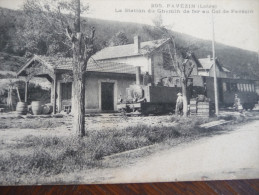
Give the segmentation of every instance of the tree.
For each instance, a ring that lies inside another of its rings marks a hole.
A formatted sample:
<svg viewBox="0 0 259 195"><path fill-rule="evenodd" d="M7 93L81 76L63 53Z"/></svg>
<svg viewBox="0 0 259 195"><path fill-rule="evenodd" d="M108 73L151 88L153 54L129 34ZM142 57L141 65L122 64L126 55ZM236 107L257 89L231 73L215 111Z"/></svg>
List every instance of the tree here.
<svg viewBox="0 0 259 195"><path fill-rule="evenodd" d="M193 54L192 49L196 48L192 45L182 46L176 44L175 39L172 33L173 32L169 30L163 25L163 21L161 16L156 19L153 20L155 27L156 31L160 31L161 37L166 38L171 40L168 43L166 50L170 55L170 64L172 64L172 70L177 73L180 79L182 89L183 101L183 114L186 118L188 111L188 104L187 89L188 79L193 71L194 65L193 60L192 62Z"/></svg>
<svg viewBox="0 0 259 195"><path fill-rule="evenodd" d="M96 29L92 28L91 35L87 36L81 32L80 25L80 0L76 0L76 8L74 28L74 33L67 25L66 32L67 36L71 42L72 46L73 56L73 76L74 98L74 104L72 105L74 110L74 122L73 124L75 129L78 133L78 135L83 136L85 135L85 87L86 69L88 61L94 53L93 41L94 39L95 30Z"/></svg>
<svg viewBox="0 0 259 195"><path fill-rule="evenodd" d="M125 45L129 43L128 39L125 33L123 32L119 32L115 34L109 41L109 46L112 46Z"/></svg>
<svg viewBox="0 0 259 195"><path fill-rule="evenodd" d="M168 44L168 49L172 62L173 66L175 71L179 77L181 82L182 91L183 99L183 114L186 118L187 115L188 109L188 107L187 89L188 79L192 72L194 67L194 63L192 61L192 57L193 53L190 51L186 50L182 48L177 50L175 43L173 38L171 38L171 42L173 47L174 52Z"/></svg>
<svg viewBox="0 0 259 195"><path fill-rule="evenodd" d="M72 7L68 5L68 2L64 1L64 2L57 0L53 1L45 0L39 1L41 0L27 0L23 6L23 11L24 23L17 28L17 35L18 39L17 43L24 46L26 51L34 54L54 56L58 54L59 56L70 57L72 56L71 46L68 39L66 37L65 31L66 25L72 23L73 19L70 14L65 15L60 13L63 11L67 13L72 12Z"/></svg>
<svg viewBox="0 0 259 195"><path fill-rule="evenodd" d="M86 33L82 33L82 26L81 24L86 21L81 21L80 15L83 11L88 10L88 6L81 6L80 0L66 1L65 0L61 1L57 0L50 2L46 0L44 2L38 0L33 1L29 0L24 4L24 11L28 14L35 16L34 20L31 25L33 35L36 35L34 30L42 35L39 30L43 24L46 33L44 33L45 39L53 40L59 43L53 46L47 44L49 50L49 46L53 47L58 46L62 44L69 47L72 52L73 60L73 91L74 97L72 107L73 107L74 121L73 123L74 129L78 136L85 136L85 88L86 70L88 61L95 51L94 44L93 44L95 32L94 28L87 29L84 24L85 31L89 31ZM73 24L73 28L69 27ZM53 36L49 36L50 33ZM38 22L41 24L36 24Z"/></svg>

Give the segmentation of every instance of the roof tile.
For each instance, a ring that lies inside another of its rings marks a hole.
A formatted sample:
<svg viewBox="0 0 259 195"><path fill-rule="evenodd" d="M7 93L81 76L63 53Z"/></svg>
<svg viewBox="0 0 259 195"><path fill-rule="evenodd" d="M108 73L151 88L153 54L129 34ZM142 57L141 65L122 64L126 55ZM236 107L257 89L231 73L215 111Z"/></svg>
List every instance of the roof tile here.
<svg viewBox="0 0 259 195"><path fill-rule="evenodd" d="M139 53L135 53L134 48L134 44L121 45L119 46L107 47L96 53L93 57L96 60L100 60L117 58L124 57L134 56L141 55L145 55L153 51L169 40L170 39L160 39L158 40L149 41L145 42L141 42L140 47L140 51Z"/></svg>
<svg viewBox="0 0 259 195"><path fill-rule="evenodd" d="M134 74L135 74L136 69L134 66L127 64L123 63L111 62L112 61L104 62L95 62L97 61L88 63L87 67L87 71L95 72L114 73ZM53 67L53 69L64 70L72 70L73 65L72 62L72 58L55 57L43 56L37 56L37 59L43 61L41 62L46 63L49 65Z"/></svg>

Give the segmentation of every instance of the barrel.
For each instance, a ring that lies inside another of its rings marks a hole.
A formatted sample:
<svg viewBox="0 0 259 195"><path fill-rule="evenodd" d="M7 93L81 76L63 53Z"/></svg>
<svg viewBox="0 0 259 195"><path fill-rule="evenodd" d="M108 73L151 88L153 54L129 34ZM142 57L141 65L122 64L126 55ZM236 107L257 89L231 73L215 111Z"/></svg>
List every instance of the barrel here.
<svg viewBox="0 0 259 195"><path fill-rule="evenodd" d="M51 113L53 110L53 106L50 104L46 104L42 106L42 114L51 114Z"/></svg>
<svg viewBox="0 0 259 195"><path fill-rule="evenodd" d="M32 111L33 115L37 115L41 114L41 109L42 111L41 106L41 102L39 101L32 101L31 105L32 109Z"/></svg>
<svg viewBox="0 0 259 195"><path fill-rule="evenodd" d="M198 102L197 111L197 115L202 116L204 116L209 117L210 113L210 107L209 102Z"/></svg>
<svg viewBox="0 0 259 195"><path fill-rule="evenodd" d="M26 115L27 113L27 103L25 102L18 102L16 108L16 113L19 115Z"/></svg>
<svg viewBox="0 0 259 195"><path fill-rule="evenodd" d="M190 110L190 115L195 115L197 111L197 100L195 99L190 99L190 108L189 106Z"/></svg>

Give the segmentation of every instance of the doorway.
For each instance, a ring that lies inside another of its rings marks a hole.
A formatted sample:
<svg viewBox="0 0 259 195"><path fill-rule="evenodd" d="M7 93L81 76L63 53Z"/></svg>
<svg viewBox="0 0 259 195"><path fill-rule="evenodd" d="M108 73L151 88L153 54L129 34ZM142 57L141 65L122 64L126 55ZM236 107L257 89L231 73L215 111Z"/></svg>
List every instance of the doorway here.
<svg viewBox="0 0 259 195"><path fill-rule="evenodd" d="M61 110L62 110L67 113L70 113L71 112L72 102L72 82L67 82L69 83L61 83Z"/></svg>
<svg viewBox="0 0 259 195"><path fill-rule="evenodd" d="M104 82L102 82L101 85L101 107L102 111L114 111L114 83Z"/></svg>

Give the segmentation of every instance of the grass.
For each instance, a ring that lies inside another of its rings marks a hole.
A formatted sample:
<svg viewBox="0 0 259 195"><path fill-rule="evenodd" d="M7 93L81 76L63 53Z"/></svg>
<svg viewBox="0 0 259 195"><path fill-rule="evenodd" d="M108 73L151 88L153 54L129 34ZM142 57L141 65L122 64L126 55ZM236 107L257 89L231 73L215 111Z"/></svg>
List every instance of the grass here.
<svg viewBox="0 0 259 195"><path fill-rule="evenodd" d="M68 137L44 136L28 136L21 139L15 144L10 145L11 153L0 158L0 183L13 183L12 178L30 177L34 178L51 176L63 173L67 173L105 166L102 162L102 158L109 155L142 147L174 139L183 136L189 136L198 132L193 130L191 125L189 125L189 129L184 129L184 127L180 125L169 127L152 127L145 125L139 125L136 127L130 127L119 130L114 129L109 131L105 130L89 132L87 137L81 139ZM29 151L24 153L19 151Z"/></svg>
<svg viewBox="0 0 259 195"><path fill-rule="evenodd" d="M11 118L7 118L5 119L1 118L0 123L0 129L18 128L21 129L34 129L47 128L51 128L60 127L60 126L65 124L64 120L58 120L54 118L46 118L48 119L42 118L30 118L24 119L18 116L18 117Z"/></svg>
<svg viewBox="0 0 259 195"><path fill-rule="evenodd" d="M31 179L39 178L78 171L87 170L93 168L103 168L107 166L102 159L106 156L151 145L162 143L168 143L173 142L178 139L200 137L200 136L209 135L220 128L207 130L198 126L209 121L217 120L217 118L198 118L192 117L188 118L172 117L168 120L173 123L171 127L161 125L157 126L141 125L119 129L89 131L87 136L81 139L74 137L59 137L50 135L46 136L27 136L20 139L15 143L9 144L3 143L4 147L9 149L10 153L6 152L0 159L0 184L15 183L21 182L24 178ZM38 128L47 127L53 127L60 123L55 124L49 119L45 119L43 123L39 124ZM238 123L246 120L241 117L228 117L224 119L233 120ZM25 127L35 128L33 123L31 127L27 122Z"/></svg>

